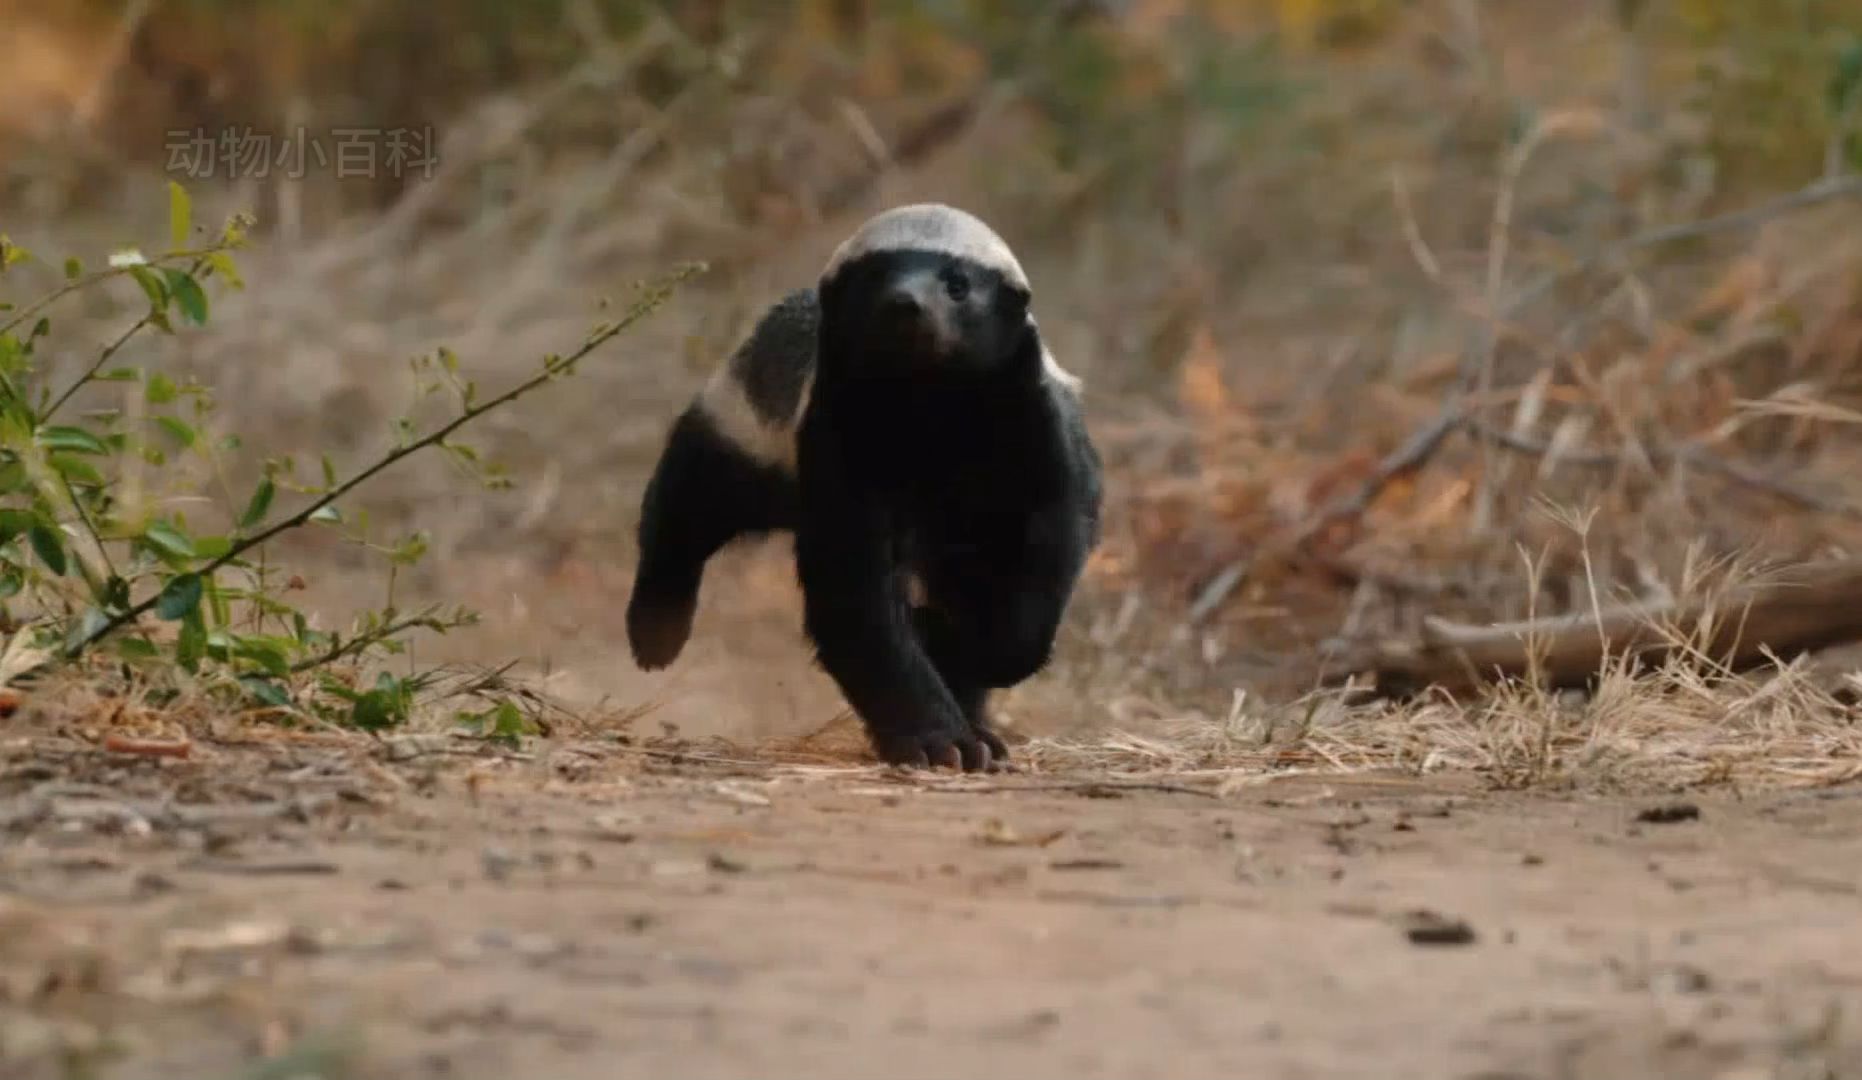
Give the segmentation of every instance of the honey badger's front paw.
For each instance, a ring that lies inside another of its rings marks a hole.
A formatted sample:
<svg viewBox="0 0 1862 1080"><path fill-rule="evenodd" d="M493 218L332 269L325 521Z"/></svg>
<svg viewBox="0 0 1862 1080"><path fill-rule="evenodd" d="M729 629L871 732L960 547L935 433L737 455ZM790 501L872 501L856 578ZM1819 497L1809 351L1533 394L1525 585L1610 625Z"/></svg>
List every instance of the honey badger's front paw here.
<svg viewBox="0 0 1862 1080"><path fill-rule="evenodd" d="M989 771L997 771L1007 767L1010 756L1008 747L999 735L985 722L972 720L970 724L972 734L989 752L986 767Z"/></svg>
<svg viewBox="0 0 1862 1080"><path fill-rule="evenodd" d="M909 733L893 732L873 735L875 752L886 764L915 768L947 768L968 771L986 771L991 769L997 747L1006 756L1006 749L992 733L980 733L966 724L963 728Z"/></svg>

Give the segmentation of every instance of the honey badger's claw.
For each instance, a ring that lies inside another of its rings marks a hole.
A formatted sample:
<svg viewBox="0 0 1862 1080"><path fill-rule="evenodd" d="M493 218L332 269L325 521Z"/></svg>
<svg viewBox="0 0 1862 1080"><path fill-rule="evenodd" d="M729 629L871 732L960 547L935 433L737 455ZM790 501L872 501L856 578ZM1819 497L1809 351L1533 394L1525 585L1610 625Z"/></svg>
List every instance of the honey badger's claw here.
<svg viewBox="0 0 1862 1080"><path fill-rule="evenodd" d="M990 736L988 740L966 730L962 733L936 733L886 736L877 740L876 749L881 759L887 764L912 768L945 768L964 771L989 771L995 756L992 752L991 740L999 745L1000 741Z"/></svg>
<svg viewBox="0 0 1862 1080"><path fill-rule="evenodd" d="M1005 770L1011 755L1005 743L992 729L976 723L973 727L974 733L985 751L984 758L984 770L993 772Z"/></svg>

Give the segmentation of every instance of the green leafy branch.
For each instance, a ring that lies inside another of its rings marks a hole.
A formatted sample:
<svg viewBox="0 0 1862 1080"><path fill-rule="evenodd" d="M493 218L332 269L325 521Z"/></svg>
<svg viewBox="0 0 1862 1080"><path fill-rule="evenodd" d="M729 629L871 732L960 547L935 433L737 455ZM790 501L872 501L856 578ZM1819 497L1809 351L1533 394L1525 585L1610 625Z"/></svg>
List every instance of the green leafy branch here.
<svg viewBox="0 0 1862 1080"><path fill-rule="evenodd" d="M339 520L333 504L375 476L415 453L440 445L460 429L489 412L508 404L573 371L577 363L654 311L670 297L677 286L704 269L701 264L691 264L649 286L642 297L618 320L598 326L577 349L565 356L548 356L541 372L484 402L468 403L456 417L426 435L395 447L369 466L333 486L292 515L240 539L199 568L171 579L162 590L113 614L65 646L64 657L71 660L121 628L154 610L169 620L183 619L200 604L205 582L217 571L240 560L243 555L284 533L321 521ZM262 518L275 492L275 482L268 476L255 492L242 521L242 527Z"/></svg>
<svg viewBox="0 0 1862 1080"><path fill-rule="evenodd" d="M130 341L151 329L174 335L179 322L203 326L210 315L209 282L244 288L230 252L244 244L251 219L235 215L211 245L189 248L193 212L185 190L169 185L171 250L150 258L132 250L113 255L111 269L87 274L76 260L66 260L63 284L0 324L0 627L24 626L33 636L39 667L76 663L109 641L123 664L93 669L178 688L171 671L202 677L195 685L287 714L309 713L370 730L405 721L418 698L444 684L430 672L375 672L372 683L362 681L359 668L373 659L407 653L406 639L419 630L441 634L477 621L473 612L434 605L405 613L394 603L395 576L428 550L424 531L388 543L370 539L365 509L346 519L338 503L406 457L435 448L490 488L509 484L498 468L458 439L470 423L574 372L578 363L653 312L703 266L689 265L645 286L620 318L596 326L573 352L546 357L539 372L486 399L447 348L414 362L423 395L451 387L458 400L455 414L424 433L411 419L398 419L393 447L345 479L325 454L320 485L299 482L291 458L265 461L255 488L241 500L225 489L229 455L242 445L236 436L210 437L205 426L215 406L210 388L139 367L112 367ZM284 581L266 557L269 543L289 531L314 525L335 528L389 566L386 606L361 613L346 633L314 628L286 595L304 584L295 574ZM60 298L134 279L148 304L143 314L106 344L68 385L53 393L38 361ZM144 478L190 460L220 481L227 535L197 535L181 514L145 511ZM120 383L140 390L141 409L92 408L70 420L60 416L81 390ZM528 726L491 691L474 694L492 703L478 715L487 736L513 737ZM0 237L0 273L34 256ZM281 519L273 514L282 490L305 496L303 504ZM176 627L166 633L148 615Z"/></svg>

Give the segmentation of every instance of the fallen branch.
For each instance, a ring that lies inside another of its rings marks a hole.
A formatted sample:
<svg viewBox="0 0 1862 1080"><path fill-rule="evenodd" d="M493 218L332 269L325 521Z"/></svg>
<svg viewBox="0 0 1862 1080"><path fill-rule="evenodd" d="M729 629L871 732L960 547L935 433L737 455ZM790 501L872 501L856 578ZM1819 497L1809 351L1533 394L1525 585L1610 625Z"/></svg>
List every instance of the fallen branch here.
<svg viewBox="0 0 1862 1080"><path fill-rule="evenodd" d="M1862 640L1862 558L1803 564L1760 581L1681 601L1661 600L1562 616L1480 626L1427 618L1417 638L1346 645L1330 663L1332 684L1367 674L1374 677L1377 697L1405 696L1430 686L1456 693L1472 690L1491 679L1537 677L1550 688L1583 687L1599 674L1607 658L1627 655L1647 666L1677 661L1738 671L1827 646Z"/></svg>
<svg viewBox="0 0 1862 1080"><path fill-rule="evenodd" d="M1214 792L1206 789L1159 782L1085 781L1053 781L1015 784L985 783L917 784L917 789L930 793L975 795L980 794L1053 793L1077 794L1091 798L1117 798L1129 793L1179 794L1212 799L1220 797Z"/></svg>
<svg viewBox="0 0 1862 1080"><path fill-rule="evenodd" d="M337 864L324 860L295 860L271 862L245 862L237 860L202 856L180 863L182 869L191 871L246 876L316 876L337 874L341 870Z"/></svg>

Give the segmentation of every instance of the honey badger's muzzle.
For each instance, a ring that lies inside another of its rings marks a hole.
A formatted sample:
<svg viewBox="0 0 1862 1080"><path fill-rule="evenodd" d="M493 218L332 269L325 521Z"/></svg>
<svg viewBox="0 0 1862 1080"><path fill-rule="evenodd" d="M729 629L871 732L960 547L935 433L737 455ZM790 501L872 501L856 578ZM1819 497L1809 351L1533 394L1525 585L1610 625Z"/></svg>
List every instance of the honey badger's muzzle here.
<svg viewBox="0 0 1862 1080"><path fill-rule="evenodd" d="M931 362L946 358L956 346L955 321L949 300L935 275L927 272L914 272L894 279L882 288L877 298L876 323L885 339L896 344L902 359L917 362Z"/></svg>

